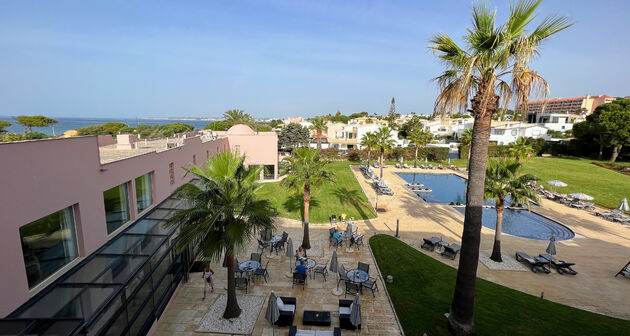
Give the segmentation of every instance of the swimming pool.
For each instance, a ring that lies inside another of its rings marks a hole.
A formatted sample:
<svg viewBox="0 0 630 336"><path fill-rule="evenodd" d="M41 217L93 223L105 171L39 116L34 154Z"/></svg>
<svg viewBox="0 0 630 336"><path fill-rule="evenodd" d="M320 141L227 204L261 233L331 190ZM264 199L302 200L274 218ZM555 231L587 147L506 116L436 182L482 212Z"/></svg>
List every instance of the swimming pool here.
<svg viewBox="0 0 630 336"><path fill-rule="evenodd" d="M503 221L502 232L513 235L525 238L541 240L546 240L550 239L552 235L558 240L564 240L571 239L575 236L574 232L565 226L555 221L548 218L527 210L511 209L505 209L503 216ZM397 173L400 177L408 183L423 183L427 188L432 189L432 192L417 192L417 194L427 202L432 203L454 203L458 202L465 204L466 179L453 174L404 173ZM496 228L496 210L493 208L484 208L482 216L482 225L493 230ZM464 214L465 207L454 207L459 212ZM493 205L493 201L486 201L485 205Z"/></svg>

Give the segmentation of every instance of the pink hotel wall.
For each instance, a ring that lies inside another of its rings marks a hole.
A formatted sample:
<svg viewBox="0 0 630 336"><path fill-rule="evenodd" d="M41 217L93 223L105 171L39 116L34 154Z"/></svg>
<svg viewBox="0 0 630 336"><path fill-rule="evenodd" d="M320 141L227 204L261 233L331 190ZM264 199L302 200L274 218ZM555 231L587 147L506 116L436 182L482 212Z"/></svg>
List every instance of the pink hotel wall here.
<svg viewBox="0 0 630 336"><path fill-rule="evenodd" d="M203 143L198 137L186 139L185 145L157 153L153 152L101 165L99 155L97 137L79 137L0 144L0 269L3 273L0 279L0 316L5 316L30 298L33 293L29 292L19 233L20 227L33 221L70 206L75 206L75 220L80 259L95 251L118 232L108 236L106 230L103 191L129 181L130 207L132 221L137 218L135 199L135 178L153 171L154 205L167 197L178 187L192 178L186 177L180 167L190 165L194 154L199 164L208 156L229 148L229 137ZM246 153L256 153L256 157L251 160L251 164L275 164L277 172L277 143L273 143L273 153L257 149L270 144L266 136L264 141L246 140L237 140ZM169 165L173 161L175 168L175 184L170 184ZM66 266L50 278L56 278L71 267ZM267 159L260 156L260 151L273 156Z"/></svg>

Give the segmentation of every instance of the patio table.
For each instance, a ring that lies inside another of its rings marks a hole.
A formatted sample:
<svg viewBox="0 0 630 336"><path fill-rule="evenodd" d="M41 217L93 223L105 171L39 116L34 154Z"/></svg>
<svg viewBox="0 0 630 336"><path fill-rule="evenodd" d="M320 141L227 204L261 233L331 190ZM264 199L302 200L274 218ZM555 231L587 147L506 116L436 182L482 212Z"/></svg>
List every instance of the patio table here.
<svg viewBox="0 0 630 336"><path fill-rule="evenodd" d="M248 261L241 262L239 265L239 270L246 273L248 278L251 280L251 274L260 267L260 263L258 261L254 260L246 260Z"/></svg>
<svg viewBox="0 0 630 336"><path fill-rule="evenodd" d="M368 273L362 270L356 269L351 269L353 270L348 271L346 275L349 280L356 283L362 283L366 281L369 277Z"/></svg>

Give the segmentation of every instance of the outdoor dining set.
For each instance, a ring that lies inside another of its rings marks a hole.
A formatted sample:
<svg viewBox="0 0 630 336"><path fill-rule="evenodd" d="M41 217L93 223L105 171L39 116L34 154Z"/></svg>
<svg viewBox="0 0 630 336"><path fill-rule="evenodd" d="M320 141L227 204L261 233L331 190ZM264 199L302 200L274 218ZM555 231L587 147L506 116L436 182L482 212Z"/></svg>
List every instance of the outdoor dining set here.
<svg viewBox="0 0 630 336"><path fill-rule="evenodd" d="M266 230L266 231L261 232L261 236L258 240L258 247L261 251L261 253L256 252L250 254L250 259L242 262L239 262L237 258L235 258L235 285L237 289L245 290L246 294L250 284L254 284L257 277L262 277L266 283L269 275L268 267L269 263L268 259L264 267L262 267L262 254L267 247L268 247L270 256L275 249L277 255L279 250L286 250L285 246L287 243L288 235L287 231L282 233L284 234L272 236L270 231Z"/></svg>

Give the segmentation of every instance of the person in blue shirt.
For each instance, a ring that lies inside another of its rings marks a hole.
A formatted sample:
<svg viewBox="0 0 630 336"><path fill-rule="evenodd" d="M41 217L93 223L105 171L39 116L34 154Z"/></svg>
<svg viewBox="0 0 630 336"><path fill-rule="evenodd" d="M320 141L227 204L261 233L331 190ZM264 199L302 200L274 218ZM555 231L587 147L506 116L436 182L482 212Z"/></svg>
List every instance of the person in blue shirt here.
<svg viewBox="0 0 630 336"><path fill-rule="evenodd" d="M306 274L307 268L304 264L305 264L303 260L297 267L296 265L296 273L301 274Z"/></svg>
<svg viewBox="0 0 630 336"><path fill-rule="evenodd" d="M335 229L335 233L333 234L333 238L337 239L339 246L342 246L343 241L342 238L341 234L339 233L337 229Z"/></svg>

